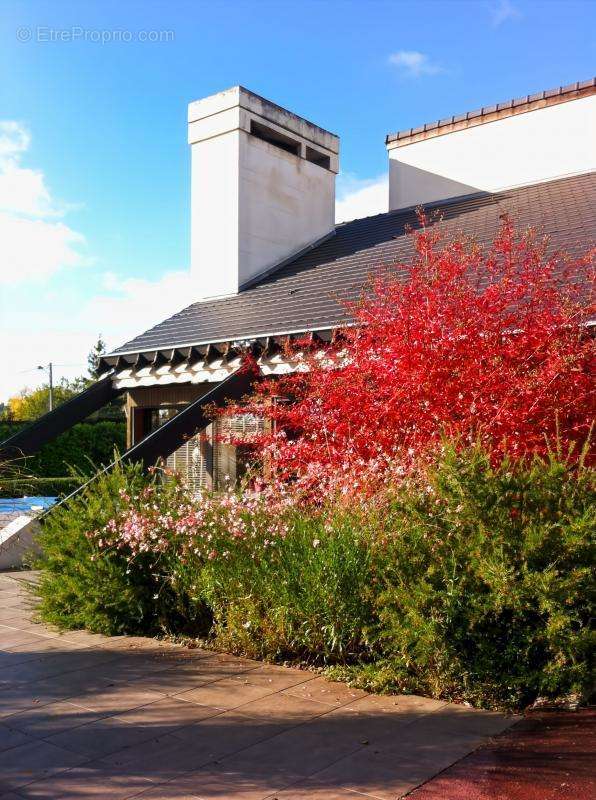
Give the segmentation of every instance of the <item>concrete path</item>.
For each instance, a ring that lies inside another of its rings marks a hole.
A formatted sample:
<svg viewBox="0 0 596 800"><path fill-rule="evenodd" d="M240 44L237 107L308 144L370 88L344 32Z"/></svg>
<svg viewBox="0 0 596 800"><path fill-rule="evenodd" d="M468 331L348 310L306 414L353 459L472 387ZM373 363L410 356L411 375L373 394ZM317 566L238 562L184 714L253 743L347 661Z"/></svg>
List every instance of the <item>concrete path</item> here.
<svg viewBox="0 0 596 800"><path fill-rule="evenodd" d="M63 635L33 622L21 573L0 574L0 800L79 798L141 798L145 800L319 800L391 799L402 797L513 723L511 718L416 696L376 697L326 680L310 672L273 666L198 649L190 649L144 638L98 636L81 630Z"/></svg>

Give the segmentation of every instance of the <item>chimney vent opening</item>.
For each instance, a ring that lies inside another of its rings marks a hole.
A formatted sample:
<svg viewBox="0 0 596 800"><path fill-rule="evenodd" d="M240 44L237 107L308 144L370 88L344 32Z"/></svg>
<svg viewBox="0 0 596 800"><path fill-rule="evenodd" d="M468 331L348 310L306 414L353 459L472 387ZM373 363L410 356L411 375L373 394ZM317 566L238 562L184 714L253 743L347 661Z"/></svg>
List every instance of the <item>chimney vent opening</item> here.
<svg viewBox="0 0 596 800"><path fill-rule="evenodd" d="M310 162L324 168L328 170L330 169L330 157L306 145L305 154L305 158Z"/></svg>
<svg viewBox="0 0 596 800"><path fill-rule="evenodd" d="M277 131L266 126L254 120L251 120L250 127L250 133L254 136L296 156L300 156L300 143L293 139L282 134Z"/></svg>

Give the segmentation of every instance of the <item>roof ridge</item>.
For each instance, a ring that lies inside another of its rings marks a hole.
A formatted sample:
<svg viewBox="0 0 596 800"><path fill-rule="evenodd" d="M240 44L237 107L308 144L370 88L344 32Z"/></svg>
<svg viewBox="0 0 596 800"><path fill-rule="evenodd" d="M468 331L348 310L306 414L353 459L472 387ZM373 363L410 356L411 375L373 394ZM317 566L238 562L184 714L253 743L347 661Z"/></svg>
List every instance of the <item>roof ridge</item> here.
<svg viewBox="0 0 596 800"><path fill-rule="evenodd" d="M596 77L586 80L577 82L512 99L441 119L415 127L388 134L386 138L386 144L391 144L429 133L435 135L443 128L454 125L469 123L478 124L485 117L509 111L513 113L518 113L526 106L543 101L563 102L567 95L579 92L590 94L596 92Z"/></svg>

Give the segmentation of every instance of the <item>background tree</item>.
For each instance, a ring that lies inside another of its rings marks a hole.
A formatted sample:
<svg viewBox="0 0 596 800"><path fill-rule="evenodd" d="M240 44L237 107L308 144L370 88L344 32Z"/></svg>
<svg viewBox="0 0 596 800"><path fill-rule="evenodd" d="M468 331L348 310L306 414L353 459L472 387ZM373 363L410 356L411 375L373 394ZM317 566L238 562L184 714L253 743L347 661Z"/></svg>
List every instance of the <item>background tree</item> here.
<svg viewBox="0 0 596 800"><path fill-rule="evenodd" d="M100 378L100 374L99 370L101 359L107 351L106 344L100 333L98 339L89 352L87 360L89 377L85 379L85 388L89 386ZM124 421L124 399L122 397L114 399L106 406L91 416L92 419L102 419L118 421Z"/></svg>
<svg viewBox="0 0 596 800"><path fill-rule="evenodd" d="M47 412L49 407L49 387L47 383L35 389L25 388L0 408L0 419L6 421L33 421ZM82 375L73 379L62 378L53 388L53 403L55 407L68 400L87 388L99 378L99 366L101 358L106 353L106 345L100 333L87 357L88 375ZM123 419L122 402L118 399L91 416L92 419L108 419L119 420Z"/></svg>
<svg viewBox="0 0 596 800"><path fill-rule="evenodd" d="M45 384L35 389L25 388L17 395L8 400L5 418L15 421L32 421L47 413L49 405L49 386ZM53 402L55 407L76 395L80 390L80 380L76 378L73 382L64 378L53 387Z"/></svg>
<svg viewBox="0 0 596 800"><path fill-rule="evenodd" d="M85 421L75 425L52 441L48 442L38 453L24 460L22 465L27 471L26 479L12 476L10 480L4 474L4 482L0 489L0 495L8 497L26 495L54 496L73 490L84 476L90 476L101 466L109 464L113 460L114 448L123 453L126 445L126 436L122 400L117 399L105 407L90 415ZM0 415L0 443L33 421L47 413L49 402L49 386L45 384L33 390L26 388L9 400ZM82 375L71 380L63 379L53 387L53 401L55 407L75 396L90 386L98 377L99 360L105 351L105 343L100 335L87 357L88 375ZM72 470L76 472L80 479L71 476Z"/></svg>
<svg viewBox="0 0 596 800"><path fill-rule="evenodd" d="M99 367L101 359L106 352L106 344L100 333L98 339L90 351L87 358L88 370L90 376L93 380L97 380L99 376Z"/></svg>

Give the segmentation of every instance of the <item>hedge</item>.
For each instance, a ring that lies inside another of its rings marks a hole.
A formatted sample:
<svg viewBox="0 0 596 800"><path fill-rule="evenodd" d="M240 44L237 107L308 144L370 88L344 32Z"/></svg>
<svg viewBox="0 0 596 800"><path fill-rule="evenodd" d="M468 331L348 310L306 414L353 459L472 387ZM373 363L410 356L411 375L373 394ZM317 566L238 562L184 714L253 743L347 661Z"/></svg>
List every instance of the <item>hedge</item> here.
<svg viewBox="0 0 596 800"><path fill-rule="evenodd" d="M81 480L75 477L52 477L46 478L28 477L30 478L8 479L10 480L3 479L0 488L0 498L29 497L56 497L65 496L69 494L81 485Z"/></svg>
<svg viewBox="0 0 596 800"><path fill-rule="evenodd" d="M39 453L24 460L22 467L29 477L20 493L29 495L47 493L48 495L59 494L76 487L77 481L69 476L74 472L83 476L94 474L98 466L107 465L113 461L114 448L123 453L126 445L126 430L124 422L107 420L78 423L52 441L43 446ZM0 422L0 443L25 427L27 423L20 424ZM32 483L38 486L40 492L29 490ZM39 479L54 479L44 485ZM16 488L16 483L4 481L6 487L10 483ZM2 493L7 496L7 488Z"/></svg>
<svg viewBox="0 0 596 800"><path fill-rule="evenodd" d="M42 536L41 580L36 589L42 619L65 628L83 627L105 633L172 633L207 637L216 647L242 655L276 661L295 660L325 666L331 674L370 690L423 694L489 708L523 708L540 695L557 698L571 693L588 694L592 686L593 618L593 573L596 519L593 469L555 457L493 467L487 454L473 449L460 453L448 447L423 474L388 487L373 501L355 507L331 502L322 508L302 508L294 503L281 511L250 498L203 495L199 501L185 496L172 480L162 484L129 465L106 473L47 519Z"/></svg>

